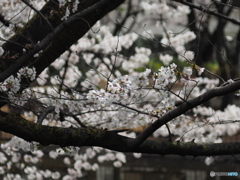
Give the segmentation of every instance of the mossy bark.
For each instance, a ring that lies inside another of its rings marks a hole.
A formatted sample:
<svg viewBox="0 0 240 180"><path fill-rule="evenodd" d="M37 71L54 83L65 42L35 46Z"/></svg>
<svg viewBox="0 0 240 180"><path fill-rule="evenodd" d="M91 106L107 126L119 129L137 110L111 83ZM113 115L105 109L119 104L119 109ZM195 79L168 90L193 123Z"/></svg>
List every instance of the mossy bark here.
<svg viewBox="0 0 240 180"><path fill-rule="evenodd" d="M227 155L240 154L240 142L232 143L219 143L197 144L193 142L186 143L184 142L160 142L147 140L143 142L140 146L133 148L129 147L129 142L132 142L132 139L120 135L115 131L110 131L105 129L89 128L69 128L51 127L38 124L28 121L19 116L15 114L9 114L0 112L0 130L7 132L22 138L30 142L34 141L39 143L45 146L52 144L58 145L62 147L69 146L75 146L79 147L86 146L97 146L117 151L124 152L136 152L153 154L166 155L172 154L184 156L204 156Z"/></svg>

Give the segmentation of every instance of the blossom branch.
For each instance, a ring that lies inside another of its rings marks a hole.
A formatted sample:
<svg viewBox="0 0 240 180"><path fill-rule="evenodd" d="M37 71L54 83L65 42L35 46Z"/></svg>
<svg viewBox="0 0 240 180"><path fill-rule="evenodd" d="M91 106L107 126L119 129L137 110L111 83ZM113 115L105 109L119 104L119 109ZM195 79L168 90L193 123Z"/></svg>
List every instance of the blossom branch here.
<svg viewBox="0 0 240 180"><path fill-rule="evenodd" d="M215 97L220 96L226 95L230 93L232 93L240 89L240 81L237 81L233 83L225 86L224 87L220 87L210 90L203 94L193 99L186 102L183 102L181 105L174 109L169 112L151 124L133 140L129 144L130 147L136 147L143 143L150 135L162 126L180 115L185 113L189 110Z"/></svg>
<svg viewBox="0 0 240 180"><path fill-rule="evenodd" d="M102 12L103 11L106 10L105 6L107 5L106 4L110 3L109 0L103 0L95 4L80 12L73 15L66 20L62 22L59 26L55 28L55 30L44 38L41 42L36 45L35 46L34 48L18 59L17 63L8 68L0 74L0 82L4 81L7 78L11 75L18 71L23 65L37 53L45 48L55 39L65 30L69 28L69 26L75 22L75 21L83 19L88 16L94 13L96 13L97 10L103 8ZM118 5L125 1L123 0L119 0L118 4L116 3ZM105 12L104 11L104 15L113 9L106 9L109 11ZM114 7L113 10L115 7L114 5Z"/></svg>
<svg viewBox="0 0 240 180"><path fill-rule="evenodd" d="M114 102L112 103L123 107L131 110L140 114L149 115L149 113L142 111L139 110L128 106L124 104L116 102ZM158 116L154 114L151 115L151 116L156 118L159 119L159 116Z"/></svg>

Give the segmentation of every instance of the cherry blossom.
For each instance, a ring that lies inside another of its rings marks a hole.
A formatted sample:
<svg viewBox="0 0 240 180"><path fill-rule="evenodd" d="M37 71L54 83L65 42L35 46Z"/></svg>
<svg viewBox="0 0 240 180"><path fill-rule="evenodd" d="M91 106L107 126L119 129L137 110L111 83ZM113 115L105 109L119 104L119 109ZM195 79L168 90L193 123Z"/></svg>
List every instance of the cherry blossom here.
<svg viewBox="0 0 240 180"><path fill-rule="evenodd" d="M188 6L176 4L170 6L168 1L147 0L142 2L136 7L144 16L154 21L153 26L158 28L157 32L144 29L144 22L134 20L138 23L138 28L128 30L124 29L117 33L113 33L113 28L106 18L98 22L80 39L67 50L39 75L36 71L36 67L23 67L0 84L0 91L6 94L8 103L14 107L23 107L21 114L35 123L42 117L42 125L47 126L67 128L76 128L93 127L112 130L131 129L129 133L118 133L124 136L135 138L136 134L132 129L143 126L148 126L176 108L178 101L185 102L197 97L210 90L220 86L220 79L203 77L208 69L194 64L195 54L187 45L198 37L195 33L187 29L177 34L171 26L176 23L184 25L190 10ZM43 160L44 151L42 151L39 144L35 142L30 143L15 136L7 143L1 144L0 161L0 174L7 174L5 179L22 179L21 175L10 173L13 168L18 168L25 173L28 179L76 179L82 177L85 171L98 169L101 163L111 162L114 167L120 168L128 160L123 153L109 150L98 147L87 147L86 149L72 146L55 148L48 153L49 158L54 159L62 158L63 163L67 168L68 175L62 175L59 171L45 169L41 170L37 168L37 164ZM178 116L168 123L168 127L163 126L153 133L153 137L168 137L170 128L172 135L177 136L176 140L188 142L194 139L196 143L222 143L222 136L226 135L231 136L239 132L240 128L234 121L238 121L240 109L238 105L228 105L223 111L215 110L209 107L201 106L192 109L193 115L186 114ZM22 28L34 14L33 10L20 1L12 1L1 0L0 5L0 10L5 19L12 19L9 27L1 26L0 35L3 39L8 39L16 33L16 27ZM69 1L65 0L59 0L59 7L63 13L62 22L70 18L72 14L76 13L81 4L78 0ZM171 52L165 50L156 52L140 41L145 38L165 48L169 48ZM37 9L41 9L46 2L42 0L37 1L28 1ZM23 90L21 85L25 81L34 82ZM3 47L0 47L0 58L9 53L4 51ZM209 165L214 161L212 157L206 159L205 163ZM42 51L33 54L33 58L40 58ZM162 64L156 68L150 65L155 61ZM28 47L22 47L21 52L28 53ZM134 157L141 158L141 153L133 153ZM225 82L229 84L236 82L232 78ZM20 149L29 153L23 155L19 153ZM49 109L47 116L42 116ZM13 18L15 12L20 13ZM31 106L32 101L37 106ZM155 17L162 17L156 21ZM92 162L93 158L98 162Z"/></svg>

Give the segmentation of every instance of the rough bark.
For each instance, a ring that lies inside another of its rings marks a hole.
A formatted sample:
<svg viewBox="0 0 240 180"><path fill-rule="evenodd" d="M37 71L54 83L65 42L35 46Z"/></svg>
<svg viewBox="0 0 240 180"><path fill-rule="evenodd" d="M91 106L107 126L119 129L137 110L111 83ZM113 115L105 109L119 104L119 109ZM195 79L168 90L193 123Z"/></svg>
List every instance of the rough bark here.
<svg viewBox="0 0 240 180"><path fill-rule="evenodd" d="M1 75L1 77L1 81L3 81L5 77L12 75L11 68L16 70L22 67L30 64L36 68L39 75L46 67L47 67L67 49L91 29L92 26L105 15L116 8L126 0L117 0L113 1L107 0L94 0L88 1L86 0L80 3L78 11L73 15L66 21L62 21L63 13L59 12L57 1L50 1L44 6L40 12L46 17L48 17L48 20L54 29L54 32L49 26L40 16L36 15L29 22L29 23L8 41L3 45L3 49L5 50L5 54L0 58L0 70L2 76L6 74L3 79ZM38 58L34 58L32 54L35 54L42 50L44 50ZM23 53L23 48L27 48L27 53ZM41 47L38 45L42 43L45 42L45 45ZM20 61L25 57L25 61Z"/></svg>
<svg viewBox="0 0 240 180"><path fill-rule="evenodd" d="M66 50L79 39L90 30L93 25L105 15L116 8L126 0L117 0L113 1L109 0L86 0L80 3L78 11L66 21L61 20L64 14L58 9L58 1L54 0L49 2L40 10L41 14L48 18L48 20L54 29L54 32L49 25L40 17L42 16L35 15L24 28L20 30L2 46L5 51L4 55L0 59L0 80L1 82L10 76L15 74L19 69L25 66L34 66L36 69L38 75ZM34 54L41 52L39 57L35 58ZM0 107L7 103L1 100ZM22 84L22 87L28 87L28 81L27 84ZM27 49L27 53L23 53L23 48ZM1 94L2 98L7 95Z"/></svg>
<svg viewBox="0 0 240 180"><path fill-rule="evenodd" d="M0 113L0 124L1 130L11 133L28 141L31 142L33 141L38 142L45 146L52 144L58 145L62 147L69 146L76 146L80 147L85 146L97 146L117 151L124 152L134 152L154 154L165 155L173 154L177 155L186 156L206 156L223 155L227 155L240 154L240 143L220 143L198 144L191 142L187 143L183 142L169 142L171 141L162 142L147 140L143 142L140 146L132 148L128 146L132 139L124 136L118 135L116 131L111 131L103 129L89 128L69 128L51 127L38 124L28 121L14 114Z"/></svg>

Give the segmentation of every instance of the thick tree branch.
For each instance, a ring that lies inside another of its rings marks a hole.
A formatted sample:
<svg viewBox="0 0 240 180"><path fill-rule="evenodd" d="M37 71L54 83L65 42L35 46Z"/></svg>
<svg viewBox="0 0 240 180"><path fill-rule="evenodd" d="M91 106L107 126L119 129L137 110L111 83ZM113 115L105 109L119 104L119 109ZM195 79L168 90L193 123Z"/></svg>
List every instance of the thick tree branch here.
<svg viewBox="0 0 240 180"><path fill-rule="evenodd" d="M3 73L1 77L1 81L3 81L12 74L16 73L18 69L24 66L35 66L38 75L47 67L67 49L79 39L87 33L93 25L105 15L116 8L126 0L117 0L113 1L109 0L85 0L80 3L78 8L78 12L75 13L79 15L76 19L71 18L69 21L75 21L70 25L67 24L67 27L62 27L62 30L60 25L64 26L63 21L60 19L64 16L59 12L58 2L57 0L53 0L48 2L41 10L40 13L47 18L49 22L55 30L53 33L52 30L46 22L41 20L43 19L40 16L36 15L21 29L2 46L5 51L4 55L0 59L0 73ZM22 89L28 87L30 82L28 81L21 84ZM38 58L32 56L40 51L40 50L45 48ZM6 104L6 101L0 101L0 107ZM62 31L58 35L54 35L58 30ZM28 51L25 55L23 51L23 47ZM97 9L93 9L93 4L94 6ZM40 40L40 44L36 44L39 42ZM1 96L6 96L2 94ZM55 39L52 37L55 36Z"/></svg>
<svg viewBox="0 0 240 180"><path fill-rule="evenodd" d="M54 31L46 36L42 41L35 45L33 49L30 50L16 61L18 63L13 64L4 70L0 75L0 82L4 81L8 77L16 72L34 56L35 54L49 46L52 42L56 41L59 43L56 45L52 45L47 49L54 47L52 54L56 54L56 56L51 55L46 58L44 62L42 57L41 60L41 65L45 66L39 66L39 63L35 63L32 65L36 67L38 74L43 70L64 52L68 48L65 46L70 46L86 33L96 21L102 18L106 14L117 7L117 6L121 4L125 0L118 0L113 3L109 0L102 0L83 10L73 15L56 27ZM78 26L77 30L81 32L75 34L71 29L76 27ZM49 51L44 51L42 55L44 57L45 54L49 55ZM60 44L64 44L62 49L61 47ZM47 59L47 63L44 63L46 60ZM58 42L60 38L61 42ZM37 62L40 61L38 58ZM79 23L80 20L80 25Z"/></svg>
<svg viewBox="0 0 240 180"><path fill-rule="evenodd" d="M87 8L85 8L85 13L78 17L76 17L76 21L70 26L62 33L56 38L51 43L45 50L43 54L36 59L32 65L33 66L37 68L37 72L40 73L65 51L67 49L89 31L93 25L105 15L116 8L126 0L117 0L113 1L109 0L102 0L100 1L96 1L99 3L95 3L94 6L92 5Z"/></svg>
<svg viewBox="0 0 240 180"><path fill-rule="evenodd" d="M160 142L147 140L138 147L133 148L129 148L128 143L133 139L119 135L114 131L109 131L104 129L88 128L67 128L51 127L42 125L28 121L20 117L15 114L7 114L0 111L0 130L13 134L25 140L30 142L34 141L46 146L52 144L58 145L62 147L71 146L75 146L79 147L84 146L97 146L117 151L124 152L132 152L147 153L165 155L173 154L177 155L186 156L206 156L240 154L240 143L222 143L202 144L178 142Z"/></svg>

